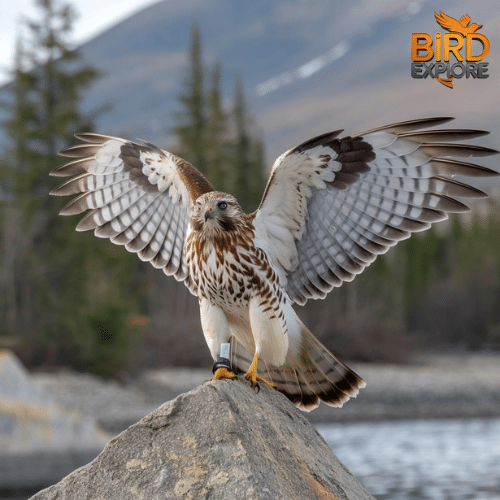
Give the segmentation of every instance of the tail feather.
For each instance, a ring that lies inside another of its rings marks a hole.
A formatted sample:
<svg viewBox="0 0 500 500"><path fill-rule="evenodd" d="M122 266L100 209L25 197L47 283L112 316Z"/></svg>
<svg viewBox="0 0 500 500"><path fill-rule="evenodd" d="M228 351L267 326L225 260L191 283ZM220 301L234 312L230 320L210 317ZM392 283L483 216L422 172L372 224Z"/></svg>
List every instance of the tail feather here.
<svg viewBox="0 0 500 500"><path fill-rule="evenodd" d="M302 410L309 411L317 407L321 401L331 406L340 407L351 397L356 397L360 389L366 385L362 378L340 361L309 332L304 325L301 335L300 352L295 354L290 349L284 364L278 367L271 365L260 359L258 365L259 374L274 384L279 391L289 398L291 402ZM231 343L231 362L234 373L245 373L251 363L253 356L240 345L233 336Z"/></svg>
<svg viewBox="0 0 500 500"><path fill-rule="evenodd" d="M323 380L328 382L330 386L334 388L334 392L345 402L351 397L355 397L358 393L360 388L366 387L365 381L339 360L325 347L305 328L309 356L318 373L322 374ZM345 397L340 396L342 392Z"/></svg>

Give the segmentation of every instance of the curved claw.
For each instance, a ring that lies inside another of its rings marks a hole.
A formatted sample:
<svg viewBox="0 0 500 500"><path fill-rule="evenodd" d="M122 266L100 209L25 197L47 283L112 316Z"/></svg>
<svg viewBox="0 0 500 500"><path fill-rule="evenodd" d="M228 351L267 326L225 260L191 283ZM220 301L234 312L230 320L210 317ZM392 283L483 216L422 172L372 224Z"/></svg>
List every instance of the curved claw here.
<svg viewBox="0 0 500 500"><path fill-rule="evenodd" d="M258 382L261 382L270 387L275 388L274 384L269 382L257 374L258 354L255 354L254 358L251 365L248 370L244 377L247 381L248 380L252 382L252 388L254 389L259 386ZM260 386L259 389L260 392Z"/></svg>

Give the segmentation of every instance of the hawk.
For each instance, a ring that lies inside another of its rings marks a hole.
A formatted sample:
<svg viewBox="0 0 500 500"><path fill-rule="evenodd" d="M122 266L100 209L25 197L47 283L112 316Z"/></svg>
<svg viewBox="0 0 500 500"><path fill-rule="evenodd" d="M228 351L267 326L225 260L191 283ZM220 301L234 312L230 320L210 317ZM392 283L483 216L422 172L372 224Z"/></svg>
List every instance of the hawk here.
<svg viewBox="0 0 500 500"><path fill-rule="evenodd" d="M255 386L259 381L274 386L300 408L308 411L318 406L320 400L331 406L340 406L365 386L363 379L334 356L313 335L294 312L293 305L320 298L363 271L375 258L414 232L425 230L433 223L447 218L447 213L468 211L466 206L454 197L481 197L487 195L475 188L450 178L456 174L476 177L496 175L491 169L448 157L486 156L498 152L481 146L449 143L486 135L484 131L428 128L446 123L452 118L430 118L403 122L344 137L341 130L319 135L287 151L274 162L259 208L253 213L245 215L234 196L215 190L206 178L188 162L149 143L90 133L76 135L85 142L60 153L77 159L50 172L55 176L75 176L52 191L53 195L78 195L61 210L61 215L74 215L88 211L75 228L79 231L94 230L97 237L110 239L182 282L198 297L204 336L215 361L221 344L231 342L230 362L214 364L214 379L233 378L240 372Z"/></svg>

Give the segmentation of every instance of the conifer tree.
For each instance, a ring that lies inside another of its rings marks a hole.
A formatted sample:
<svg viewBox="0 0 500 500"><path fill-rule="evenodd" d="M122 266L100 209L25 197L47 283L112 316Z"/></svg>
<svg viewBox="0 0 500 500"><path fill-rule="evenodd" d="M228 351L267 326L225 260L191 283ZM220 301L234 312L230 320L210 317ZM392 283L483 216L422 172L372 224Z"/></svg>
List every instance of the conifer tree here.
<svg viewBox="0 0 500 500"><path fill-rule="evenodd" d="M2 125L10 141L3 154L3 189L9 192L5 209L9 213L0 228L0 241L9 256L8 268L0 269L7 277L4 299L0 298L0 312L4 312L10 321L0 326L0 332L13 338L24 361L30 364L62 362L77 367L110 375L121 367L130 344L125 321L130 304L122 290L126 287L132 261L127 255L115 258L116 252L90 234L81 235L74 231L74 220L58 217L62 201L47 194L56 183L47 174L62 162L56 153L74 142L73 133L91 131L93 118L81 112L80 103L84 92L98 76L98 71L84 63L78 50L71 47L68 40L74 18L74 11L69 4L60 4L55 0L37 0L41 20L28 23L29 38L18 43L13 81L10 85L10 101L5 105L10 116ZM104 263L103 255L109 257Z"/></svg>
<svg viewBox="0 0 500 500"><path fill-rule="evenodd" d="M211 86L207 98L207 120L204 143L206 148L207 160L208 165L206 174L215 188L220 191L231 192L234 184L233 176L231 170L229 151L228 122L228 117L222 106L221 80L222 74L222 67L219 61L213 67L211 78Z"/></svg>
<svg viewBox="0 0 500 500"><path fill-rule="evenodd" d="M11 145L4 149L3 156L0 166L0 185L3 199L11 200L14 194L22 188L22 175L30 159L30 152L27 146L28 138L28 131L24 124L33 120L34 110L28 100L27 95L32 78L24 69L25 57L21 39L17 39L15 61L12 73L14 82L11 86L11 101L0 103L0 106L10 115L2 124Z"/></svg>
<svg viewBox="0 0 500 500"><path fill-rule="evenodd" d="M211 85L208 91L205 90L206 71L202 59L202 49L200 29L198 25L193 25L189 52L190 64L182 92L179 96L181 111L175 114L177 125L173 128L178 140L177 153L191 163L205 175L216 189L228 192L236 196L245 211L252 210L257 207L265 185L263 144L261 140L255 138L255 132L246 111L243 83L240 76L235 79L235 87L234 104L230 112L225 111L223 105L224 100L221 92L222 64L217 62L213 67L211 75Z"/></svg>
<svg viewBox="0 0 500 500"><path fill-rule="evenodd" d="M205 175L207 167L207 162L205 144L205 137L207 121L206 116L206 103L204 79L204 72L202 58L202 47L200 27L194 23L191 29L190 47L189 51L190 57L190 63L188 73L183 86L183 91L178 98L182 106L182 111L175 115L178 123L174 130L179 140L179 154L193 165Z"/></svg>
<svg viewBox="0 0 500 500"><path fill-rule="evenodd" d="M233 161L236 176L235 188L234 193L244 210L249 211L256 209L261 197L265 183L264 176L264 161L263 146L261 141L254 139L251 130L251 124L246 112L246 108L243 83L241 76L237 75L235 78L235 91L233 115L235 130Z"/></svg>

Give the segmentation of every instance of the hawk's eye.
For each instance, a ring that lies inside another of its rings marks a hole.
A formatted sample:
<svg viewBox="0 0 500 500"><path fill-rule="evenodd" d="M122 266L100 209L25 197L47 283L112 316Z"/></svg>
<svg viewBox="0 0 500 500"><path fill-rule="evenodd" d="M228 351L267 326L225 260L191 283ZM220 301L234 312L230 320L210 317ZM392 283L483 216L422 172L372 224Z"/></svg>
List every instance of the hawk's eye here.
<svg viewBox="0 0 500 500"><path fill-rule="evenodd" d="M218 205L217 205L220 210L226 210L227 208L227 203L222 201L223 202L219 202Z"/></svg>

